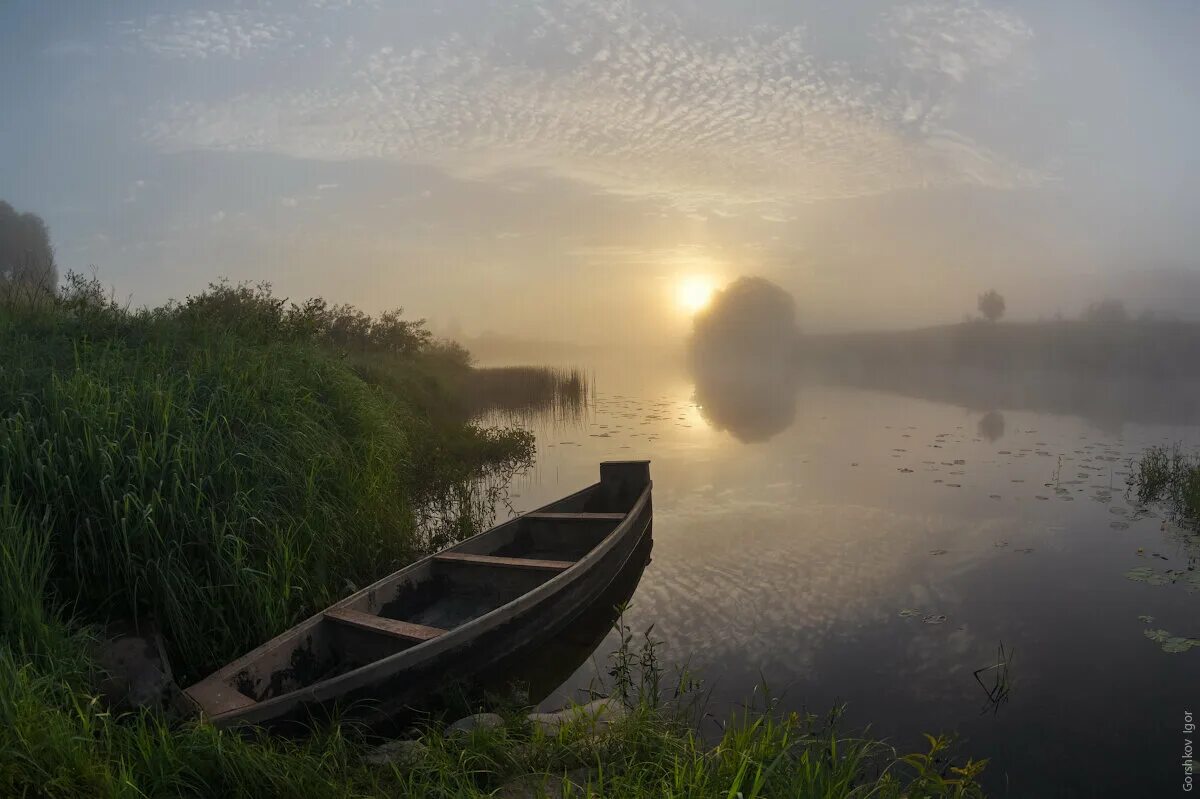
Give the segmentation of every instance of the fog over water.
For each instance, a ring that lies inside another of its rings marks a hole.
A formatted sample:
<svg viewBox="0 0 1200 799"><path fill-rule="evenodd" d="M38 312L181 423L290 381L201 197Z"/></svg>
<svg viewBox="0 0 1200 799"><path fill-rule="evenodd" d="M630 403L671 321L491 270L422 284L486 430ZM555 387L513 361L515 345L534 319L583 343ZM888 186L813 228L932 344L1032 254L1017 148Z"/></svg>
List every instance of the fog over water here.
<svg viewBox="0 0 1200 799"><path fill-rule="evenodd" d="M1191 570L1200 556L1195 536L1166 518L1160 508L1138 506L1125 491L1130 459L1152 444L1200 445L1200 419L1159 421L1113 407L1100 419L1056 396L1049 403L987 409L962 404L954 397L798 381L790 394L748 399L744 392L705 395L683 368L643 367L626 360L596 362L594 406L581 418L537 421L538 465L514 486L514 509L526 511L595 480L598 460L651 457L655 510L653 553L624 620L638 634L652 623L667 662L685 661L711 688L714 717L769 688L783 708L821 712L845 702L847 730L866 725L901 744L918 746L920 731L956 733L966 750L992 758L984 780L992 796L1091 796L1165 796L1176 787L1178 723L1196 697L1194 653L1167 653L1147 632L1195 635L1196 582L1149 585L1126 576L1139 568ZM600 680L617 641L613 634L597 646L585 641L572 656L583 665L544 703L550 707ZM989 701L993 673L972 674L996 662L1001 644L1009 654L1011 689L1004 702Z"/></svg>

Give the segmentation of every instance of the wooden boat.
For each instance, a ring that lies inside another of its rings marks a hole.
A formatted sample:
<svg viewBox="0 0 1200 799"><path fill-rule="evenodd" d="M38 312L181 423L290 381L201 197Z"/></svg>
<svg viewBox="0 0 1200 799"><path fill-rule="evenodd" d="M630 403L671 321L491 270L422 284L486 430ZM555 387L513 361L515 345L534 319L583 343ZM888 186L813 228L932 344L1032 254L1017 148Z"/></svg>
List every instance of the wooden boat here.
<svg viewBox="0 0 1200 799"><path fill-rule="evenodd" d="M601 463L600 482L555 502L515 518L390 575L340 601L186 689L185 694L216 726L257 725L283 731L312 723L337 712L369 724L382 723L408 709L418 707L441 686L451 682L472 682L496 663L536 649L601 597L651 528L651 485L647 460Z"/></svg>

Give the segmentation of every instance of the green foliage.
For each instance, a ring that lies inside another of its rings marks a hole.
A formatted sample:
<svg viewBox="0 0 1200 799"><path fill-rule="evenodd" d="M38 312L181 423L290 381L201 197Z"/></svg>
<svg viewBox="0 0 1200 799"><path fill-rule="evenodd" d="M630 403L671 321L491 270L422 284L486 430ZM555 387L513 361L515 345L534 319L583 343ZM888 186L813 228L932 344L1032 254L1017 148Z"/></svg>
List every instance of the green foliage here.
<svg viewBox="0 0 1200 799"><path fill-rule="evenodd" d="M952 763L947 738L930 736L925 750L903 754L882 741L839 734L836 713L827 718L750 709L726 722L716 742L703 739L672 704L659 704L645 697L605 725L584 713L551 732L528 725L519 712L508 715L505 726L447 738L437 723L418 732L423 754L409 763L371 764L365 757L369 743L354 727L332 724L299 741L219 731L203 723L172 724L152 710L113 716L88 694L84 663L67 658L51 665L24 662L8 641L0 644L0 795L127 797L161 796L302 797L485 797L517 781L576 797L742 797L883 798L982 797L977 781L985 762ZM627 662L645 664L656 659L653 649L633 650L626 641Z"/></svg>
<svg viewBox="0 0 1200 799"><path fill-rule="evenodd" d="M258 341L287 341L322 345L344 353L374 352L411 357L430 347L433 339L421 320L405 321L399 308L374 317L350 305L330 305L322 298L311 298L298 305L273 296L270 284L233 284L223 281L212 285L205 292L188 298L180 305L170 310L184 325L203 331L220 330Z"/></svg>
<svg viewBox="0 0 1200 799"><path fill-rule="evenodd" d="M129 313L104 296L95 282L71 277L53 305L12 311L0 318L0 486L43 528L54 588L87 618L155 616L182 677L196 677L244 652L351 590L483 526L510 473L530 460L533 446L526 433L480 429L457 420L433 421L424 408L438 404L436 389L417 399L388 389L330 343L335 324L313 339L287 332L290 319L264 289L218 287L181 305ZM376 370L419 380L428 358L404 349L423 338L388 316L379 324L351 313L363 338L342 337L336 342L373 353Z"/></svg>
<svg viewBox="0 0 1200 799"><path fill-rule="evenodd" d="M1137 461L1132 481L1139 502L1145 503L1159 501L1167 502L1176 512L1191 522L1200 521L1200 459L1195 455L1187 454L1177 445L1170 448L1159 446L1150 447Z"/></svg>
<svg viewBox="0 0 1200 799"><path fill-rule="evenodd" d="M21 292L29 289L52 290L57 280L54 252L50 242L48 229L40 217L32 213L19 214L8 202L0 201L0 295L5 295L11 288Z"/></svg>

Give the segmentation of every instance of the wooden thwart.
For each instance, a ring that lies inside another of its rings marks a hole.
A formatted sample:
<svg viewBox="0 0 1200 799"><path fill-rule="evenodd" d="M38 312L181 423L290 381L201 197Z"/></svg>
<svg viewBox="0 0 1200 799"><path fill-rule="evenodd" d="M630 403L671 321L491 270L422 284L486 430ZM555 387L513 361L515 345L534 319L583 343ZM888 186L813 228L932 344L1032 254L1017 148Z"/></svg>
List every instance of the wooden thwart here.
<svg viewBox="0 0 1200 799"><path fill-rule="evenodd" d="M435 561L443 562L516 568L544 571L562 571L572 566L574 562L566 561L550 560L482 555L454 552L445 552L434 556Z"/></svg>
<svg viewBox="0 0 1200 799"><path fill-rule="evenodd" d="M324 614L327 619L352 626L390 635L408 640L423 642L444 634L446 630L370 614L350 609L335 608L329 610Z"/></svg>
<svg viewBox="0 0 1200 799"><path fill-rule="evenodd" d="M625 514L617 513L567 513L536 512L527 514L523 518L548 521L620 521L625 518Z"/></svg>

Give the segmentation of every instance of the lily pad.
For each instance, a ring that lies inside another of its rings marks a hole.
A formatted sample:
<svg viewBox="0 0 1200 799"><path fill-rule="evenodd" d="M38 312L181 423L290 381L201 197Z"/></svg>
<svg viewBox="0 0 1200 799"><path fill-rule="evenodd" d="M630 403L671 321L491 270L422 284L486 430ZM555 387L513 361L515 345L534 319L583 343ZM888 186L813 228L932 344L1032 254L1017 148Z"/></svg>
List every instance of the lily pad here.
<svg viewBox="0 0 1200 799"><path fill-rule="evenodd" d="M1148 624L1154 622L1154 617L1149 615L1139 615L1138 618L1141 622Z"/></svg>
<svg viewBox="0 0 1200 799"><path fill-rule="evenodd" d="M1172 637L1163 643L1162 648L1164 652L1173 653L1178 653L1185 652L1195 646L1200 646L1200 640L1177 637Z"/></svg>
<svg viewBox="0 0 1200 799"><path fill-rule="evenodd" d="M921 619L923 623L932 625L941 624L947 621L947 616L944 614L928 614Z"/></svg>
<svg viewBox="0 0 1200 799"><path fill-rule="evenodd" d="M1171 582L1171 578L1166 574L1158 572L1151 567L1146 566L1132 569L1125 574L1125 577L1136 582L1142 582L1152 585L1164 585Z"/></svg>
<svg viewBox="0 0 1200 799"><path fill-rule="evenodd" d="M916 609L907 608L899 611L899 616L903 618L916 617L921 615L920 611Z"/></svg>

